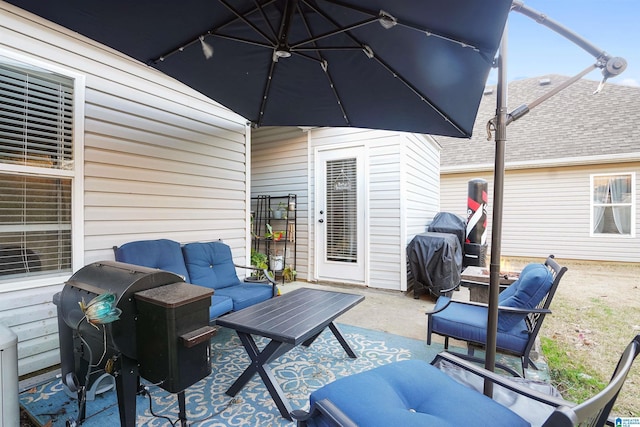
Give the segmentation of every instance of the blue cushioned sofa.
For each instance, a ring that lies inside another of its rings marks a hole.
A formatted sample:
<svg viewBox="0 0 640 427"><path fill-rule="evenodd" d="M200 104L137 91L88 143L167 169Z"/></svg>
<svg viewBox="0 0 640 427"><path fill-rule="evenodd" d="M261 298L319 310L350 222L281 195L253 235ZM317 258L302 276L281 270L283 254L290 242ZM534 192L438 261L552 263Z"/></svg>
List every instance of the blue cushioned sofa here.
<svg viewBox="0 0 640 427"><path fill-rule="evenodd" d="M165 239L128 242L119 247L114 247L116 261L169 271L182 276L186 282L214 289L210 309L210 318L212 322L218 317L228 312L237 311L257 303L271 298L277 294L276 282L264 271L269 283L242 282L237 276L236 268L259 270L253 266L239 266L234 264L230 247L221 241L187 243L183 246L176 241Z"/></svg>

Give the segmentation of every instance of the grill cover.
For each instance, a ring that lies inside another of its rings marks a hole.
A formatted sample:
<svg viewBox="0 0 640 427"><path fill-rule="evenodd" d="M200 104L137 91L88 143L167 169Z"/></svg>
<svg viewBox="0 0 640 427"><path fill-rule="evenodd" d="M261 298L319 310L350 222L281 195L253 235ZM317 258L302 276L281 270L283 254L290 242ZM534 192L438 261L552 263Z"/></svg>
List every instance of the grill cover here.
<svg viewBox="0 0 640 427"><path fill-rule="evenodd" d="M466 227L467 225L465 220L459 216L455 214L447 212L439 212L434 217L433 221L428 225L427 232L447 233L454 234L458 237L462 250L463 246L466 239Z"/></svg>
<svg viewBox="0 0 640 427"><path fill-rule="evenodd" d="M436 296L440 296L440 290L453 288L460 283L462 267L462 251L458 237L454 234L431 232L427 232L415 236L407 247L407 256L411 272L414 278L414 297L418 297L422 293L427 291Z"/></svg>

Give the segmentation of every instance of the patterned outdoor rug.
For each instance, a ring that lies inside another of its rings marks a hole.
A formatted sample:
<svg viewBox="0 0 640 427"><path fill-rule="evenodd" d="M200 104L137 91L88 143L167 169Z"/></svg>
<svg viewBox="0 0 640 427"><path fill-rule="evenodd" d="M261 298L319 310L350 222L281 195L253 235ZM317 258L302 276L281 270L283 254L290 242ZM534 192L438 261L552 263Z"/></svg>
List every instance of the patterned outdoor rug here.
<svg viewBox="0 0 640 427"><path fill-rule="evenodd" d="M359 357L351 360L328 329L308 348L298 346L271 364L272 370L294 409L308 408L308 397L311 392L336 379L396 361L411 359L422 359L430 362L443 347L437 344L426 346L427 342L341 324L341 330ZM187 422L189 426L213 427L232 426L291 426L295 424L282 417L258 374L234 397L228 396L224 393L249 363L249 359L235 332L222 328L212 340L212 374L186 390ZM20 394L20 403L36 422L45 427L63 427L70 418L77 419L78 409L77 402L65 393L60 380L55 380ZM137 396L137 425L153 427L179 425L177 396L151 385L149 397ZM119 424L119 415L115 390L95 396L95 400L87 402L85 422L81 425L88 427L99 427ZM260 346L266 344L267 339L258 342Z"/></svg>

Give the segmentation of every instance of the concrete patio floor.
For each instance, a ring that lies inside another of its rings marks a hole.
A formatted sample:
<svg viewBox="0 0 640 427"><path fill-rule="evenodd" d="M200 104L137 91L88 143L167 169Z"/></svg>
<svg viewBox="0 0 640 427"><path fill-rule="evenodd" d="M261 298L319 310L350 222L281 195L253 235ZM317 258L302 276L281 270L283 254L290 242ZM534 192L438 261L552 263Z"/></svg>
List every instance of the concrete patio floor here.
<svg viewBox="0 0 640 427"><path fill-rule="evenodd" d="M414 299L413 292L405 292L377 289L354 285L344 285L325 283L293 282L283 284L281 282L277 285L283 294L302 287L360 294L365 296L365 300L338 318L337 322L369 329L377 330L411 338L426 341L426 333L427 317L425 313L434 306L436 300L426 295L421 295L419 299ZM463 290L455 294L456 299L463 299L468 298L468 291ZM444 342L437 340L441 337L436 337L436 342Z"/></svg>

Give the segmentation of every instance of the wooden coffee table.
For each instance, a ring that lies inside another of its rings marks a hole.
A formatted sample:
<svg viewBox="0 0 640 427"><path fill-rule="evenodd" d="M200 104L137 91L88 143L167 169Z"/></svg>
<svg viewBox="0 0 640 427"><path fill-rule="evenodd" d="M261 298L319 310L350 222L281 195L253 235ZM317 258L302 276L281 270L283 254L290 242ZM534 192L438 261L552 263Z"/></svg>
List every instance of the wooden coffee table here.
<svg viewBox="0 0 640 427"><path fill-rule="evenodd" d="M364 296L338 292L302 288L233 313L217 318L216 325L235 329L252 362L227 391L226 395L235 396L257 372L262 379L283 417L290 420L292 408L282 389L276 380L268 364L289 351L298 345L310 346L325 328L329 327L342 347L351 358L356 358L357 356L333 321L342 314L364 300ZM267 337L271 340L261 351L256 343L252 335Z"/></svg>

